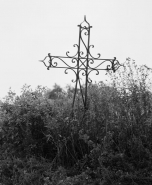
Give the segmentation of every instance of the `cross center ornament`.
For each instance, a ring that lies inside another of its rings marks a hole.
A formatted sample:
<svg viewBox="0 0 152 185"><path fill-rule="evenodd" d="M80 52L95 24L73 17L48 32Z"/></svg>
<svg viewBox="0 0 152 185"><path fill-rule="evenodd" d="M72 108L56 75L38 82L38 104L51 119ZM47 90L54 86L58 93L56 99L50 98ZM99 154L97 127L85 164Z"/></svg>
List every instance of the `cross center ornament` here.
<svg viewBox="0 0 152 185"><path fill-rule="evenodd" d="M84 20L79 26L78 24L79 30L79 35L78 44L74 44L74 46L77 50L75 55L72 55L74 56L69 55L69 50L67 53L66 51L66 56L53 56L49 53L44 59L45 60L39 60L44 63L48 70L51 68L61 68L65 69L65 74L68 74L68 70L72 70L74 72L75 76L75 80L71 81L75 83L75 89L73 97L72 107L72 111L73 110L75 102L77 91L78 93L78 86L79 86L82 99L85 111L86 109L87 111L87 100L88 84L93 82L92 81L89 77L90 73L94 71L98 76L100 70L105 70L107 71L112 70L114 73L121 65L118 60L117 61L115 56L113 59L101 59L101 54L97 54L97 57L93 57L90 51L92 47L93 49L95 45L90 45L90 30L92 27L87 21L85 16L84 15ZM85 77L85 86L84 91L81 82L81 77ZM65 62L65 59L70 61L69 63ZM57 65L60 63L62 65Z"/></svg>

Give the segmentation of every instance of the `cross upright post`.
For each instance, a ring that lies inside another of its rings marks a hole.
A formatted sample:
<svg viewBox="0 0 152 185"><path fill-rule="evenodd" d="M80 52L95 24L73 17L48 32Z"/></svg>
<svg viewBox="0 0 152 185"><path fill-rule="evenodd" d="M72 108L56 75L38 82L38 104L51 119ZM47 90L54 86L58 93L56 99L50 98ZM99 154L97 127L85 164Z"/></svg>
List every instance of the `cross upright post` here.
<svg viewBox="0 0 152 185"><path fill-rule="evenodd" d="M49 53L44 59L45 60L39 60L44 63L48 70L51 68L61 68L65 69L65 74L68 74L68 70L72 70L74 72L75 76L75 80L71 81L75 83L75 89L73 97L72 108L73 111L77 92L78 94L78 84L80 88L80 92L81 96L85 111L86 110L88 109L87 103L88 89L88 84L93 82L92 81L89 77L90 73L94 71L96 72L96 75L99 75L99 71L102 70L110 71L111 69L114 73L121 65L118 60L117 61L115 56L113 59L101 59L101 54L96 54L98 55L97 57L93 57L90 51L92 47L93 49L95 45L90 45L90 30L92 27L87 21L85 16L84 15L84 20L79 26L78 24L79 30L79 37L78 44L74 44L74 47L78 48L77 49L77 51L75 55L71 56L69 55L69 51L67 52L65 57L63 56L53 56ZM85 78L85 88L83 89L80 76ZM65 62L64 59L71 60L70 63ZM57 59L63 65L59 66L58 65L58 64ZM103 68L100 68L102 64Z"/></svg>

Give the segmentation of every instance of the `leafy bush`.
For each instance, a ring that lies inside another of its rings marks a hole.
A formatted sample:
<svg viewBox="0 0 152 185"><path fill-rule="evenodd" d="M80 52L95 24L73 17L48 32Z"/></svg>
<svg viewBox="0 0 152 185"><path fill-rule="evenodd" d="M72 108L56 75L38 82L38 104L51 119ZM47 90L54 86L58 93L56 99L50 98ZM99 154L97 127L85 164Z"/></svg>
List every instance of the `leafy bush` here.
<svg viewBox="0 0 152 185"><path fill-rule="evenodd" d="M71 109L72 97L74 92L70 86L64 91L60 86L55 85L53 91L39 86L34 92L29 86L25 85L20 96L10 91L4 102L1 103L0 118L0 158L1 162L0 167L0 183L7 184L43 184L47 185L58 184L100 184L104 185L117 184L152 184L152 101L151 85L149 77L151 70L145 66L138 66L128 58L123 68L121 68L114 74L109 72L107 74L109 78L109 84L97 83L89 85L88 90L88 110L84 112L80 94L77 95L76 102L73 114L71 114Z"/></svg>

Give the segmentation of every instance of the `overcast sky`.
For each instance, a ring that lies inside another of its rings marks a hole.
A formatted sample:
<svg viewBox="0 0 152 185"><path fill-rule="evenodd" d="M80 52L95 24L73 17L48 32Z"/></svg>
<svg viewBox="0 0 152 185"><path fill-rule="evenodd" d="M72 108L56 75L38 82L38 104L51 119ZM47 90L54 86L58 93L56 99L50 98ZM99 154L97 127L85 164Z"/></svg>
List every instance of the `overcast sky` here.
<svg viewBox="0 0 152 185"><path fill-rule="evenodd" d="M93 54L100 53L102 58L111 58L116 57L122 63L129 57L135 60L137 64L145 64L152 68L152 0L0 0L0 88L0 98L4 97L7 93L10 86L16 93L20 92L21 87L26 83L34 88L38 85L42 85L51 88L55 82L65 88L65 85L70 83L73 78L72 73L65 75L63 70L53 69L47 70L43 64L38 61L44 58L49 52L53 55L65 56L67 50L73 54L75 50L73 44L78 44L78 36L79 30L77 26L79 24L84 20L84 15L86 15L87 20L93 27L91 30L91 38L90 43L94 45ZM101 73L100 80L105 77Z"/></svg>

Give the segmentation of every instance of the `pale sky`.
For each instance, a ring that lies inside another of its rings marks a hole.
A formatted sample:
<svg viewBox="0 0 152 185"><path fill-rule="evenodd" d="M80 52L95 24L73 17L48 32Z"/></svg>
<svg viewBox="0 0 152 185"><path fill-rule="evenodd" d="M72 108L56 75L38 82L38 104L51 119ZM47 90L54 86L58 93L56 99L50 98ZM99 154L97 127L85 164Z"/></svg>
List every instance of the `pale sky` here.
<svg viewBox="0 0 152 185"><path fill-rule="evenodd" d="M0 0L0 88L0 98L4 97L7 93L10 86L15 93L19 93L21 88L25 83L32 86L34 88L38 85L46 86L50 89L55 82L63 87L69 84L74 77L71 72L69 75L64 74L64 70L53 69L47 70L43 64L38 61L41 60L49 53L53 55L65 56L67 51L70 51L73 55L75 52L74 44L78 44L78 38L79 30L77 26L84 20L84 14L87 20L93 28L91 28L91 37L90 44L94 45L93 53L95 57L97 53L101 53L101 58L110 58L117 57L120 63L125 62L126 58L129 57L135 60L137 64L145 64L150 67L152 67L152 0ZM97 79L101 80L105 78L101 71L99 78Z"/></svg>

